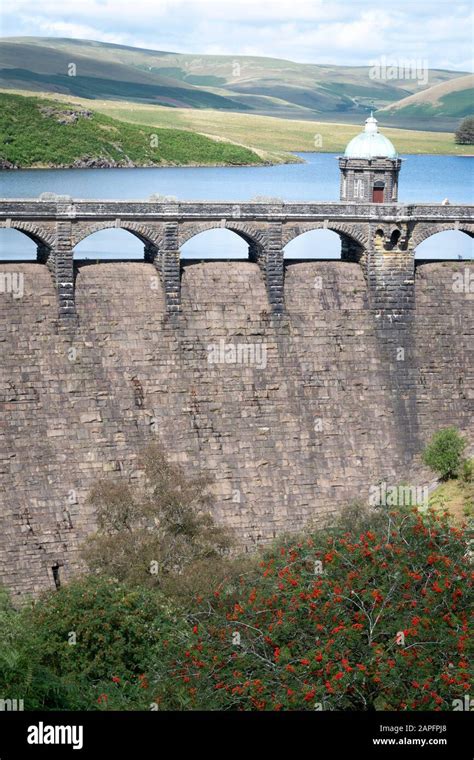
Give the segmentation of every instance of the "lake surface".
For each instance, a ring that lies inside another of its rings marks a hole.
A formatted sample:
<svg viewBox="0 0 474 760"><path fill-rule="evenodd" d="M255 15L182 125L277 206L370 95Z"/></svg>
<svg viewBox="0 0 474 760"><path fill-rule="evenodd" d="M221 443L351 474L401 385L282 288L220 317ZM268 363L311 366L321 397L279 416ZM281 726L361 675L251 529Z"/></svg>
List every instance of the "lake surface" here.
<svg viewBox="0 0 474 760"><path fill-rule="evenodd" d="M279 197L285 200L322 201L339 200L339 173L337 154L305 153L300 155L307 163L260 167L172 167L141 169L59 170L19 170L0 173L0 196L15 198L35 197L46 191L69 195L74 198L111 199L145 199L154 193L176 197L180 200L219 200L242 201L261 196ZM474 158L451 156L409 156L405 157L400 174L399 197L400 202L440 202L447 197L451 202L474 203ZM83 241L76 249L78 258L96 258L143 257L143 248L140 242L129 233L115 229L97 233ZM202 258L247 256L247 245L236 235L226 230L214 230L202 234L182 246L183 256ZM473 241L465 234L453 231L439 234L424 242L417 251L418 258L473 258ZM340 252L340 240L334 232L321 230L295 239L287 248L286 253L290 258L321 257L337 258ZM11 230L0 230L0 259L35 257L35 245L22 234Z"/></svg>

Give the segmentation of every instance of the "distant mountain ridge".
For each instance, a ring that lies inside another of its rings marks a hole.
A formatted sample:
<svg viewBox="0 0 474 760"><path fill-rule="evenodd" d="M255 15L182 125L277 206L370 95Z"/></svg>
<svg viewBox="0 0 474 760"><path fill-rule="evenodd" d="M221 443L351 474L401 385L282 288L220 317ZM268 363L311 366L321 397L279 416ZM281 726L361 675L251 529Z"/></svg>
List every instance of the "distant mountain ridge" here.
<svg viewBox="0 0 474 760"><path fill-rule="evenodd" d="M474 75L470 74L434 85L423 91L409 96L385 108L382 112L385 118L392 116L399 118L410 116L425 119L442 117L447 114L460 118L470 115L474 113Z"/></svg>
<svg viewBox="0 0 474 760"><path fill-rule="evenodd" d="M408 111L391 107L414 95L421 96L434 87L465 78L465 72L429 70L427 83L421 83L414 79L370 79L370 67L357 67L299 63L278 59L250 56L193 55L139 48L87 40L60 38L19 37L3 39L0 44L0 88L59 93L92 99L123 100L182 108L212 109L277 116L286 118L359 123L369 109L383 109L388 123L415 128L420 116ZM466 97L458 94L453 103L448 102L439 113L426 115L430 129L453 129L459 121L459 101Z"/></svg>

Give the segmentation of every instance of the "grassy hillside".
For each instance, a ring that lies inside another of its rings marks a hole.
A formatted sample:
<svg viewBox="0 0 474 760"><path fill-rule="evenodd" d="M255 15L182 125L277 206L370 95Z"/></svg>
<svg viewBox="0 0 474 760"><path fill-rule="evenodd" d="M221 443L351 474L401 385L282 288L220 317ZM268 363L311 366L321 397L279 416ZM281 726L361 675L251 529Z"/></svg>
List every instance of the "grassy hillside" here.
<svg viewBox="0 0 474 760"><path fill-rule="evenodd" d="M301 120L291 120L246 114L224 113L216 111L199 111L188 109L153 108L144 104L135 105L108 101L103 101L94 105L101 112L138 123L192 129L206 134L219 136L257 148L269 151L302 151L343 152L349 140L362 130L365 113L358 125L332 123ZM382 120L380 126L384 133L394 144L399 152L405 154L465 154L468 146L456 145L454 141L454 134L447 132L418 131L385 127Z"/></svg>
<svg viewBox="0 0 474 760"><path fill-rule="evenodd" d="M461 522L474 518L474 482L464 482L460 479L454 479L441 483L430 496L429 505L438 510L443 511L447 510L457 522Z"/></svg>
<svg viewBox="0 0 474 760"><path fill-rule="evenodd" d="M327 123L301 120L290 120L272 117L207 110L167 108L121 101L97 100L92 104L95 110L113 118L157 128L171 128L196 132L248 146L262 154L265 159L277 162L291 160L288 154L281 151L303 151L342 152L350 139L362 128L362 121L357 125ZM469 146L455 145L453 133L427 132L385 128L382 120L381 127L385 135L390 138L401 154L444 154L465 155ZM49 96L62 104L68 100L67 96L57 94ZM74 101L86 108L90 108L90 101L78 98Z"/></svg>
<svg viewBox="0 0 474 760"><path fill-rule="evenodd" d="M438 84L422 92L414 94L391 105L379 112L380 117L387 119L391 122L416 119L420 125L435 120L439 122L445 121L447 117L454 117L460 120L464 117L474 114L474 75L469 75Z"/></svg>
<svg viewBox="0 0 474 760"><path fill-rule="evenodd" d="M131 124L92 111L80 105L41 98L2 93L0 97L0 160L18 167L68 166L79 165L115 165L119 166L180 165L260 164L264 162L264 158L248 148L186 131L167 128L153 128Z"/></svg>
<svg viewBox="0 0 474 760"><path fill-rule="evenodd" d="M0 48L0 84L19 88L57 92L94 99L98 97L125 98L198 108L209 107L224 109L245 110L245 106L228 98L195 88L185 82L149 70L145 67L124 64L119 61L95 59L95 46L90 49L75 45L72 50L57 50L53 47L24 43L2 41ZM89 55L80 54L82 49L88 50ZM69 67L71 63L75 66L75 71Z"/></svg>
<svg viewBox="0 0 474 760"><path fill-rule="evenodd" d="M97 99L117 99L175 107L201 108L247 112L297 119L359 123L368 109L385 107L427 87L459 78L460 72L430 70L427 84L421 84L415 79L373 80L370 76L370 67L356 67L304 64L284 60L251 56L191 55L142 49L85 40L25 37L5 39L0 47L0 87L52 92ZM69 74L71 62L76 68L74 77Z"/></svg>

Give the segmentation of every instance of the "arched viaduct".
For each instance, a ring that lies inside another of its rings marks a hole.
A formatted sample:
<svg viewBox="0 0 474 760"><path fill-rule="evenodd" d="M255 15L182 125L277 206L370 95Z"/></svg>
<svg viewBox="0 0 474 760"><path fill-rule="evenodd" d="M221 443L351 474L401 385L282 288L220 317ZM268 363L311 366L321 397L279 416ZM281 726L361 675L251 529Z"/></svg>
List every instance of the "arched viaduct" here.
<svg viewBox="0 0 474 760"><path fill-rule="evenodd" d="M322 203L302 202L182 202L73 200L63 196L48 200L0 200L0 228L18 229L36 243L38 260L48 266L56 284L60 320L75 320L73 251L76 245L95 232L111 228L127 230L143 242L145 260L154 264L159 271L169 313L180 311L180 248L188 240L206 230L224 228L233 231L249 245L249 258L260 266L265 277L269 302L274 315L284 314L284 247L294 238L311 230L326 229L336 232L342 239L342 260L360 263L368 284L373 306L385 310L401 305L409 306L413 284L415 247L429 237L444 230L459 230L474 238L473 206L432 204L385 204L341 202Z"/></svg>

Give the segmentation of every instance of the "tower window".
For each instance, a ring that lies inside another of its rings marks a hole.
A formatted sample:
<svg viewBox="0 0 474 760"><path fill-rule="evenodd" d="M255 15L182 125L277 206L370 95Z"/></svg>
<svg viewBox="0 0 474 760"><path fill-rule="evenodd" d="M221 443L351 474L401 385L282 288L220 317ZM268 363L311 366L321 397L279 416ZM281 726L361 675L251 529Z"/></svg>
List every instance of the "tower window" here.
<svg viewBox="0 0 474 760"><path fill-rule="evenodd" d="M357 198L363 198L364 196L364 191L363 180L361 179L356 179L354 182L354 197Z"/></svg>

